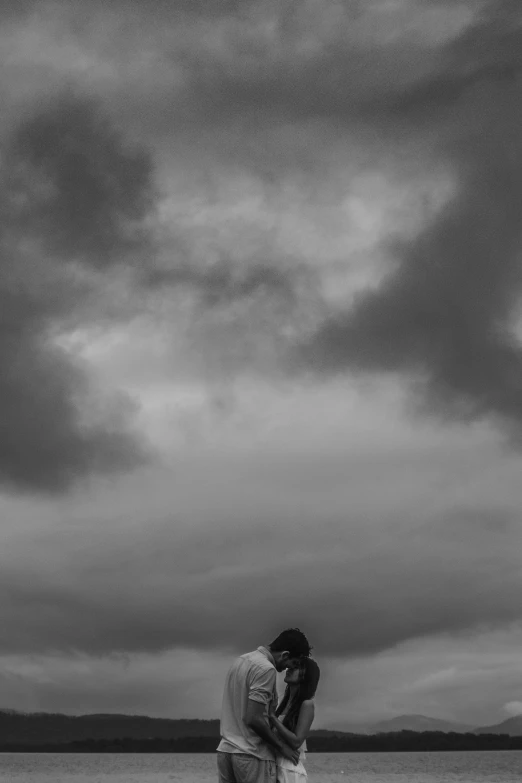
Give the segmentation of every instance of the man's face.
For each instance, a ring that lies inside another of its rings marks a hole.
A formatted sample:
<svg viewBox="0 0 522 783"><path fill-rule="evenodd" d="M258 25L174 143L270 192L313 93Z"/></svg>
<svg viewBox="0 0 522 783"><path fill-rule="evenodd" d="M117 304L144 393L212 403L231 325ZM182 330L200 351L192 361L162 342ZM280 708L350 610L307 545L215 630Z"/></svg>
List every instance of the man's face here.
<svg viewBox="0 0 522 783"><path fill-rule="evenodd" d="M299 658L290 658L288 653L284 652L281 656L279 663L276 667L279 672L289 669L290 670L299 668Z"/></svg>

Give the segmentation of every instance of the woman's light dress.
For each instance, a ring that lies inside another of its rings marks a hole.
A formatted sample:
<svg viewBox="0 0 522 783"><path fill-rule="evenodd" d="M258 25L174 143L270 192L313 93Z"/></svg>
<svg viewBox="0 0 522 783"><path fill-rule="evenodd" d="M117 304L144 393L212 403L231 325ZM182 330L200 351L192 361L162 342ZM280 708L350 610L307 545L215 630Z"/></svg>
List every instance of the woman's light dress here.
<svg viewBox="0 0 522 783"><path fill-rule="evenodd" d="M303 762L306 760L306 743L305 741L299 750L299 757L298 764L294 765L291 761L279 755L276 760L277 770L277 783L307 783L307 773Z"/></svg>
<svg viewBox="0 0 522 783"><path fill-rule="evenodd" d="M306 739L299 749L299 759L296 766L289 760L282 756L278 755L276 759L277 773L277 783L307 783L307 773L304 764L306 757ZM286 711L279 716L281 721L284 721Z"/></svg>

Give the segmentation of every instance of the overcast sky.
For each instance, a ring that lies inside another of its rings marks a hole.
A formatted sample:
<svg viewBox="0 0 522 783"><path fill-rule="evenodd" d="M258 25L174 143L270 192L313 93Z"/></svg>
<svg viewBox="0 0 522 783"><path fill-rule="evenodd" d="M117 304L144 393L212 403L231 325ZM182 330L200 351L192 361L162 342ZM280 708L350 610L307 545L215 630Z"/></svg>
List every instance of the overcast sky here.
<svg viewBox="0 0 522 783"><path fill-rule="evenodd" d="M522 15L519 0L133 0L0 1L0 178L0 404L0 706L26 710L139 713L173 717L218 717L223 677L233 655L270 641L283 627L298 626L308 634L323 672L318 701L318 725L327 727L415 712L480 725L522 712L522 530L520 525L522 414L521 242L522 176Z"/></svg>

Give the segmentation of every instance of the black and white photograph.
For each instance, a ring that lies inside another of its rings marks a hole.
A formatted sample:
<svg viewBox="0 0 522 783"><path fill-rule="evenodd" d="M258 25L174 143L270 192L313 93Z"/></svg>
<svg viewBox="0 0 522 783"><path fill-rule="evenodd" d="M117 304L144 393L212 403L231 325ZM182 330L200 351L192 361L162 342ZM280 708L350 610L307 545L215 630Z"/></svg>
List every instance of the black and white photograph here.
<svg viewBox="0 0 522 783"><path fill-rule="evenodd" d="M518 783L522 775L522 0L0 0L0 782L13 783Z"/></svg>

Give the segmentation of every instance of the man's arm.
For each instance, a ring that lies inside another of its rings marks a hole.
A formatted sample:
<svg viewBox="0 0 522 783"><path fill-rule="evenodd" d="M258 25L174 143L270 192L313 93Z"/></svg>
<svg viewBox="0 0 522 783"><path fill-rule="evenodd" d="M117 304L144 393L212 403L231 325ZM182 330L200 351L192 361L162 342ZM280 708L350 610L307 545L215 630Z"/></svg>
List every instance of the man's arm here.
<svg viewBox="0 0 522 783"><path fill-rule="evenodd" d="M245 720L246 725L263 739L265 743L274 749L274 751L282 755L293 762L292 763L297 764L299 757L298 751L292 748L278 737L271 729L265 714L265 704L249 699L247 705Z"/></svg>

